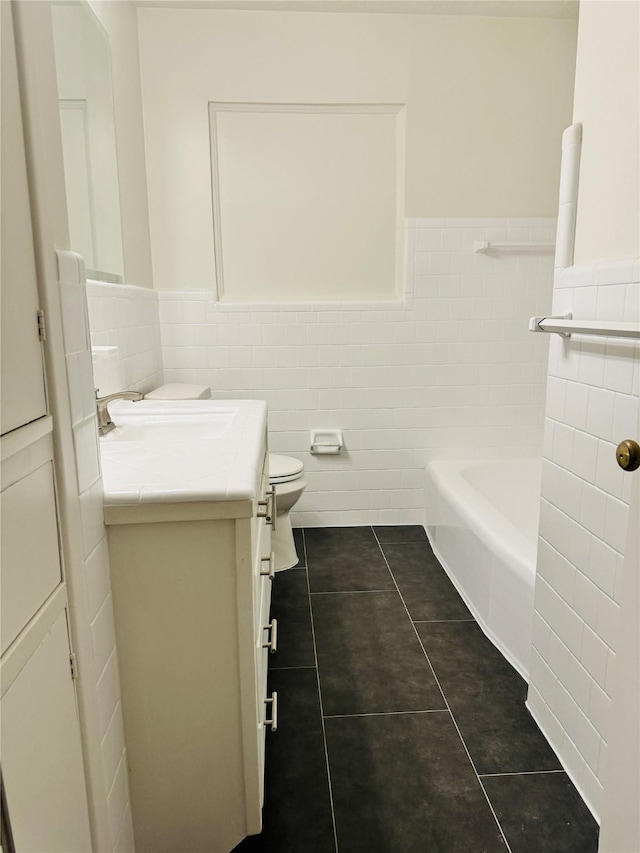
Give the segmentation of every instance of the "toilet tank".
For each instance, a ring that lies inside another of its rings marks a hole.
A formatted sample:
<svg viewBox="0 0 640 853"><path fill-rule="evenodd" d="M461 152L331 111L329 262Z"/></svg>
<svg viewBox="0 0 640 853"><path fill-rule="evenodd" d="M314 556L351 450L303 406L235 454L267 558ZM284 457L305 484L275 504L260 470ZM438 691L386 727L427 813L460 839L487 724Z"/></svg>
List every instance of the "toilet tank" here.
<svg viewBox="0 0 640 853"><path fill-rule="evenodd" d="M161 386L145 394L143 399L160 401L161 400L183 400L210 399L211 392L208 386L194 384L178 383L170 383Z"/></svg>

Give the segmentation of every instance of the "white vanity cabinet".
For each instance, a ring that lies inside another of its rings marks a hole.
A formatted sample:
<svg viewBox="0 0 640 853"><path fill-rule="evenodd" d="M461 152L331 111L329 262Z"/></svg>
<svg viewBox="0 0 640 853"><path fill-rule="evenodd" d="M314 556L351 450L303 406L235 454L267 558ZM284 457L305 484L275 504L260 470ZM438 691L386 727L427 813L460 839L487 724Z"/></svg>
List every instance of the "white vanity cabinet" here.
<svg viewBox="0 0 640 853"><path fill-rule="evenodd" d="M260 832L263 790L265 721L271 718L271 705L266 700L266 643L270 642L268 623L271 589L269 570L272 500L269 494L266 446L262 444L263 469L256 472L253 497L242 499L106 506L115 618L136 848L141 853L227 853L247 835Z"/></svg>

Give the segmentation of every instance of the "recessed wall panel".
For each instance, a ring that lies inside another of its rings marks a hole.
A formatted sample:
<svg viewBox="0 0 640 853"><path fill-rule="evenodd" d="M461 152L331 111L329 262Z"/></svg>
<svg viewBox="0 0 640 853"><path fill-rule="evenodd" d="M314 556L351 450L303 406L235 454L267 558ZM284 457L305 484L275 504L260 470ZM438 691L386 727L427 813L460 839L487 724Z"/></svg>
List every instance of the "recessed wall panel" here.
<svg viewBox="0 0 640 853"><path fill-rule="evenodd" d="M211 105L211 120L214 221L216 237L216 271L220 296L230 300L266 301L284 298L304 301L394 299L398 277L397 256L399 197L403 177L397 154L401 106L374 105L346 107L243 105Z"/></svg>

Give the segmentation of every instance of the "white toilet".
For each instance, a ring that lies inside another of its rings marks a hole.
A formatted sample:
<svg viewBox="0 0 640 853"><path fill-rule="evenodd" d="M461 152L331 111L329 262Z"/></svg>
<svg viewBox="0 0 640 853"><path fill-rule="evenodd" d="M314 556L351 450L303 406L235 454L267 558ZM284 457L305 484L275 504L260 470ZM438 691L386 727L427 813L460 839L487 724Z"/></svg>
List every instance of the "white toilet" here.
<svg viewBox="0 0 640 853"><path fill-rule="evenodd" d="M273 454L269 454L269 478L271 487L275 489L276 503L276 523L272 533L271 543L275 558L275 567L276 571L287 569L296 565L298 561L290 518L290 511L300 498L307 485L304 475L303 463L294 457Z"/></svg>
<svg viewBox="0 0 640 853"><path fill-rule="evenodd" d="M304 475L303 463L294 457L273 454L269 454L270 487L275 489L276 501L276 522L271 541L274 554L276 571L287 569L296 565L298 561L290 518L290 511L299 499L307 485ZM182 400L211 399L210 388L206 386L180 383L169 383L145 394L146 400Z"/></svg>

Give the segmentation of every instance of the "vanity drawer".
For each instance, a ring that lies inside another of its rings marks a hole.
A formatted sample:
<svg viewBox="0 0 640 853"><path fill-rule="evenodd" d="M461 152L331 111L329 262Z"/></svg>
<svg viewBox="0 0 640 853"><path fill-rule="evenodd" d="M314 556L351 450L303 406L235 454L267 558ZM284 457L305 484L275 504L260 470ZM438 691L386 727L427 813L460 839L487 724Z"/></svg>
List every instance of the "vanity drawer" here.
<svg viewBox="0 0 640 853"><path fill-rule="evenodd" d="M260 617L260 630L256 644L256 682L258 706L259 748L259 767L260 777L264 782L265 743L266 733L270 726L266 723L272 718L274 704L267 702L268 665L271 648L267 644L275 641L277 650L277 621L270 618L271 581L265 576L261 580ZM276 650L273 654L278 655ZM261 794L263 798L263 788Z"/></svg>

